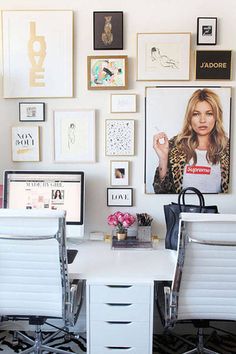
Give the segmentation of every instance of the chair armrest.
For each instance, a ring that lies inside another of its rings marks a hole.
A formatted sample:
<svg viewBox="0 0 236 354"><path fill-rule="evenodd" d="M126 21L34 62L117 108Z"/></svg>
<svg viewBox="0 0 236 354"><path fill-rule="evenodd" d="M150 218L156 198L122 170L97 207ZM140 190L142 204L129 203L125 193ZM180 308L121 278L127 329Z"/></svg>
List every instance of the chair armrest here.
<svg viewBox="0 0 236 354"><path fill-rule="evenodd" d="M165 309L165 327L169 327L171 322L170 307L170 294L171 292L170 287L165 286L164 289L164 293Z"/></svg>
<svg viewBox="0 0 236 354"><path fill-rule="evenodd" d="M75 324L77 320L82 306L83 300L84 280L78 279L73 279L70 285L70 311L73 324L74 325Z"/></svg>

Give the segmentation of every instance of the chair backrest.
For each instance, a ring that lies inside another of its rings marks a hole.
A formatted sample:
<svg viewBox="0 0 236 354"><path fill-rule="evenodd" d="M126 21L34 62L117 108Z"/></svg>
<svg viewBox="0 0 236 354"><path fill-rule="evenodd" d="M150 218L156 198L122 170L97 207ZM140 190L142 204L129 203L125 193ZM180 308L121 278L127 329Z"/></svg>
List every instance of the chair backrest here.
<svg viewBox="0 0 236 354"><path fill-rule="evenodd" d="M177 320L197 319L218 320L236 320L236 215L232 214L206 214L182 213L180 218L179 239L177 263L174 277L172 285L170 302L172 323Z"/></svg>
<svg viewBox="0 0 236 354"><path fill-rule="evenodd" d="M33 316L56 317L65 319L66 313L65 304L67 300L69 286L68 282L67 265L65 242L65 211L60 211L1 209L0 212L0 316Z"/></svg>

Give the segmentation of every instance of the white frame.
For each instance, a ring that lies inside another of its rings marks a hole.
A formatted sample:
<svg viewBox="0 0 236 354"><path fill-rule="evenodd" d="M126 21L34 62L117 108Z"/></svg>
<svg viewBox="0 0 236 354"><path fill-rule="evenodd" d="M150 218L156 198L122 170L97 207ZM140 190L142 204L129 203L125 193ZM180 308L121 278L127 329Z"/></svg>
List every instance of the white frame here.
<svg viewBox="0 0 236 354"><path fill-rule="evenodd" d="M105 123L106 124L105 151L106 156L130 156L134 155L134 120L128 119L107 119Z"/></svg>
<svg viewBox="0 0 236 354"><path fill-rule="evenodd" d="M217 18L215 17L198 17L197 20L197 45L216 45L217 43ZM205 36L203 33L203 26L211 26L212 31L213 32Z"/></svg>
<svg viewBox="0 0 236 354"><path fill-rule="evenodd" d="M41 102L20 102L19 105L19 121L24 122L41 122L45 121L45 103Z"/></svg>
<svg viewBox="0 0 236 354"><path fill-rule="evenodd" d="M189 80L190 68L190 33L137 33L137 81L175 80Z"/></svg>
<svg viewBox="0 0 236 354"><path fill-rule="evenodd" d="M12 161L21 162L33 162L40 161L39 140L39 126L12 126Z"/></svg>
<svg viewBox="0 0 236 354"><path fill-rule="evenodd" d="M133 188L107 188L107 206L117 206L122 207L120 206L132 207L133 205ZM111 199L115 199L114 201Z"/></svg>
<svg viewBox="0 0 236 354"><path fill-rule="evenodd" d="M95 162L95 110L54 110L54 157L56 162L77 162L90 163Z"/></svg>
<svg viewBox="0 0 236 354"><path fill-rule="evenodd" d="M110 162L110 185L113 186L128 186L129 184L129 161L126 161L115 160L111 161ZM122 174L122 177L116 177L116 170L119 169L124 169L124 174Z"/></svg>
<svg viewBox="0 0 236 354"><path fill-rule="evenodd" d="M111 94L110 101L110 109L111 113L135 113L136 111L136 94Z"/></svg>
<svg viewBox="0 0 236 354"><path fill-rule="evenodd" d="M2 12L3 44L3 94L4 98L45 97L73 97L73 12L70 10L11 10Z"/></svg>

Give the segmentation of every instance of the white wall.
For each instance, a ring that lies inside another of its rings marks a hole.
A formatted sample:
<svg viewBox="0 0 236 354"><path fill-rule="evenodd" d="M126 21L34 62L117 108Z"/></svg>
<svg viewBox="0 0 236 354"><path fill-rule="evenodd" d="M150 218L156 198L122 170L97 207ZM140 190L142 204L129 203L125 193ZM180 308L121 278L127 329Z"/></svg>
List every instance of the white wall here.
<svg viewBox="0 0 236 354"><path fill-rule="evenodd" d="M148 195L144 194L144 103L145 86L158 86L159 82L136 82L136 32L191 32L191 80L186 82L161 82L160 85L213 85L217 82L200 82L194 80L194 51L196 47L196 37L197 17L201 16L218 17L218 42L217 46L202 47L198 45L197 49L222 49L235 51L236 47L235 35L236 31L235 12L235 0L197 0L148 0L144 1L124 0L117 1L101 0L39 0L0 0L0 9L70 9L74 11L74 78L75 94L73 99L39 99L46 102L46 122L41 123L41 135L42 161L37 163L12 163L11 158L11 125L19 125L18 116L18 102L31 100L3 99L1 90L0 98L0 175L4 169L73 169L84 170L86 175L86 233L97 230L108 232L109 228L106 223L106 216L119 208L106 207L106 189L109 185L110 157L106 157L104 151L104 140L105 120L111 118L124 118L135 119L135 155L129 158L131 162L131 181L130 186L134 188L134 207L123 209L135 214L137 212L147 212L154 217L154 232L164 237L164 222L163 205L177 199L175 195ZM58 164L53 161L53 109L96 109L96 146L97 162L93 164ZM87 91L87 69L86 64L88 55L129 55L129 90L120 92L125 93L136 93L138 97L138 113L117 115L110 113L110 94L118 91ZM93 11L124 11L124 51L93 51ZM233 52L232 80L216 83L225 86L232 86L233 90L232 96L231 151L231 175L230 192L226 195L205 195L207 204L217 203L221 212L236 213L235 199L236 195L236 159L234 138L236 134L235 115L235 65Z"/></svg>

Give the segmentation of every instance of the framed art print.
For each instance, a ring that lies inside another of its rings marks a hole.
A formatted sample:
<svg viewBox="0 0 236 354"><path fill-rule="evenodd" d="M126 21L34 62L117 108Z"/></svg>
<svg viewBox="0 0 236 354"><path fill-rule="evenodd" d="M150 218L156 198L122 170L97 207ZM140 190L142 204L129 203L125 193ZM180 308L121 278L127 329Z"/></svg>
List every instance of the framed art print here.
<svg viewBox="0 0 236 354"><path fill-rule="evenodd" d="M45 103L41 102L20 102L19 105L19 121L24 122L41 122L45 121Z"/></svg>
<svg viewBox="0 0 236 354"><path fill-rule="evenodd" d="M196 80L231 80L231 50L212 50L208 51L200 50L196 50Z"/></svg>
<svg viewBox="0 0 236 354"><path fill-rule="evenodd" d="M23 162L35 162L40 160L39 149L39 126L16 126L12 128L12 161Z"/></svg>
<svg viewBox="0 0 236 354"><path fill-rule="evenodd" d="M107 119L105 123L106 123L105 142L106 146L105 147L105 152L107 156L129 156L134 155L134 120L122 119Z"/></svg>
<svg viewBox="0 0 236 354"><path fill-rule="evenodd" d="M4 98L45 97L73 97L73 12L70 10L11 10L2 12L3 46L3 76Z"/></svg>
<svg viewBox="0 0 236 354"><path fill-rule="evenodd" d="M136 94L111 94L111 113L135 113L136 111Z"/></svg>
<svg viewBox="0 0 236 354"><path fill-rule="evenodd" d="M120 206L118 207L124 206L129 207L133 206L133 188L107 188L107 206Z"/></svg>
<svg viewBox="0 0 236 354"><path fill-rule="evenodd" d="M95 110L58 110L54 112L54 140L55 162L95 162Z"/></svg>
<svg viewBox="0 0 236 354"><path fill-rule="evenodd" d="M107 89L108 90L117 89L119 90L128 88L128 56L88 56L88 90L103 90Z"/></svg>
<svg viewBox="0 0 236 354"><path fill-rule="evenodd" d="M137 33L137 81L174 80L189 80L190 62L190 33Z"/></svg>
<svg viewBox="0 0 236 354"><path fill-rule="evenodd" d="M121 11L110 12L106 11L105 12L101 11L93 12L93 36L94 50L107 50L118 49L123 50L123 12Z"/></svg>
<svg viewBox="0 0 236 354"><path fill-rule="evenodd" d="M125 186L129 185L129 161L121 161L118 160L114 161L110 161L110 184L113 186Z"/></svg>
<svg viewBox="0 0 236 354"><path fill-rule="evenodd" d="M217 41L217 18L215 17L198 17L197 20L197 45L216 45Z"/></svg>

